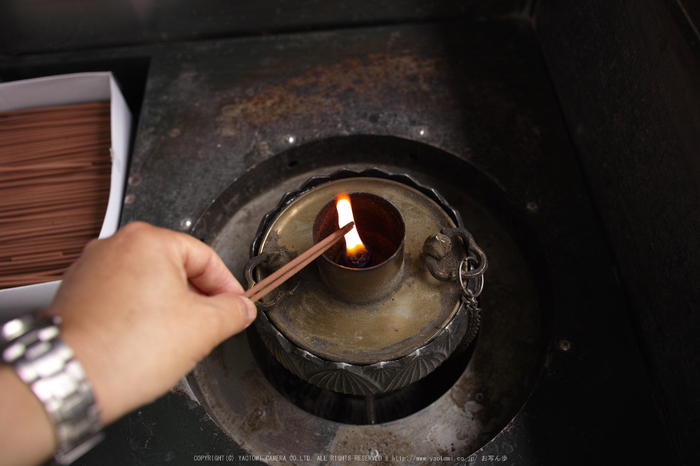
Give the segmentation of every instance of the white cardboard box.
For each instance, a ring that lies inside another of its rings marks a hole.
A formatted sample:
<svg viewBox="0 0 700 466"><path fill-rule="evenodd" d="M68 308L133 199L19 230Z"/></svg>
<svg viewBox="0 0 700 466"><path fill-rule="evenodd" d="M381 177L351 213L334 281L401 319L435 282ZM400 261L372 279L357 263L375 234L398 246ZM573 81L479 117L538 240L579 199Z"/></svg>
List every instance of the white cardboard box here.
<svg viewBox="0 0 700 466"><path fill-rule="evenodd" d="M105 217L99 236L101 238L110 236L117 230L121 211L123 194L128 165L128 153L131 123L131 114L116 82L110 72L93 72L46 77L0 84L0 111L6 111L48 106L75 104L111 100L111 149L112 166L110 192ZM35 285L31 285L0 290L0 319L7 319L28 311L46 309L52 301L61 282L55 281Z"/></svg>

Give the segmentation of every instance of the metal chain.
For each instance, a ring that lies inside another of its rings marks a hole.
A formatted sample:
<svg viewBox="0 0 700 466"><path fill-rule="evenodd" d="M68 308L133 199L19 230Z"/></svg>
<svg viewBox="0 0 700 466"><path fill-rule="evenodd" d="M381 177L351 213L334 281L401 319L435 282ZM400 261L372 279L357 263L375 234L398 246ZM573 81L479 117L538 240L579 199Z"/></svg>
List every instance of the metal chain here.
<svg viewBox="0 0 700 466"><path fill-rule="evenodd" d="M469 313L469 322L466 334L464 340L467 346L471 344L473 340L476 336L479 330L481 321L481 310L478 306L478 302L476 298L480 295L483 289L484 283L483 271L474 278L474 285L475 289L474 293L468 286L469 280L465 285L463 267L469 268L469 262L472 261L478 263L478 259L473 256L467 256L459 265L457 274L459 283L463 293L462 300Z"/></svg>
<svg viewBox="0 0 700 466"><path fill-rule="evenodd" d="M465 294L462 298L463 302L469 313L469 319L468 328L463 341L465 342L467 346L471 344L473 340L476 336L479 330L481 321L481 310L478 306L478 302L471 291L467 289Z"/></svg>

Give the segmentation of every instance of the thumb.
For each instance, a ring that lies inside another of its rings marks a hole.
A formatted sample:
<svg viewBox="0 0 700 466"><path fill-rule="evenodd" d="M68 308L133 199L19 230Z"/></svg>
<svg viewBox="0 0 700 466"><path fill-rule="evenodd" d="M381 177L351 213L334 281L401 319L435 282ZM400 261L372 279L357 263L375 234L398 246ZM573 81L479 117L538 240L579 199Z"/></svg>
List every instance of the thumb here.
<svg viewBox="0 0 700 466"><path fill-rule="evenodd" d="M216 312L220 312L220 324L218 330L218 338L219 342L224 340L246 329L254 320L257 314L257 310L255 304L247 298L242 296L230 293L222 293L215 296L210 296L205 298L209 306L214 307Z"/></svg>

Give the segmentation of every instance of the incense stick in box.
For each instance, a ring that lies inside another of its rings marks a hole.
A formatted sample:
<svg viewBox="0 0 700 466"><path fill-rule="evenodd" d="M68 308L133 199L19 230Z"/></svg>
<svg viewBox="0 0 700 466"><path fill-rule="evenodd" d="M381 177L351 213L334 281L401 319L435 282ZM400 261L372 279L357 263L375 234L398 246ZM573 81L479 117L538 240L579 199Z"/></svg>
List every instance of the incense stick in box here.
<svg viewBox="0 0 700 466"><path fill-rule="evenodd" d="M99 235L107 205L111 178L111 165L110 152L111 140L110 101L86 104L24 110L0 113L0 223L3 227L0 231L0 288L31 284L60 279L60 275L78 256L86 243Z"/></svg>

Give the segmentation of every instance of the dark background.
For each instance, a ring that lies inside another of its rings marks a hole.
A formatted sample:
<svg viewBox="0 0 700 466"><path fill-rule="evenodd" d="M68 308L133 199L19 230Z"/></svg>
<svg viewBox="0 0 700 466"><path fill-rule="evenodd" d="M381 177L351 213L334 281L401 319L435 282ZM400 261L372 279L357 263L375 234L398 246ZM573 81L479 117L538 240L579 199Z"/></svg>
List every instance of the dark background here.
<svg viewBox="0 0 700 466"><path fill-rule="evenodd" d="M173 46L196 53L198 45L221 39L262 40L269 36L326 31L364 34L368 27L475 23L482 29L505 23L532 38L543 63L599 225L606 244L602 263L610 262L624 300L623 307L652 388L651 406L663 427L665 448L647 451L649 463L700 464L700 361L698 339L700 328L700 101L700 39L696 25L700 20L700 2L692 0L554 0L376 1L266 0L256 1L192 0L97 0L89 2L70 0L0 0L0 82L51 74L108 69L116 74L136 118L137 139L149 129L138 125L158 114L157 107L142 108L146 89L162 86L151 66L173 57ZM586 460L556 444L560 465ZM539 457L520 452L523 464L541 464ZM624 419L599 419L627 430ZM177 402L166 397L159 406Z"/></svg>

